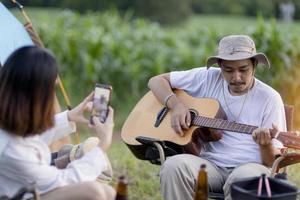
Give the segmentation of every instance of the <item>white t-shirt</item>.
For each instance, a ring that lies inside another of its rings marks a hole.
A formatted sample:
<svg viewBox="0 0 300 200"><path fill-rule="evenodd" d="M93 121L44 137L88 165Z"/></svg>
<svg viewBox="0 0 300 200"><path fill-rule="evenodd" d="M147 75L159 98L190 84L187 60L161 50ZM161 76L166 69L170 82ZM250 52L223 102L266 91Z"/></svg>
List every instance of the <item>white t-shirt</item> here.
<svg viewBox="0 0 300 200"><path fill-rule="evenodd" d="M201 98L212 98L217 99L225 112L229 121L235 121L239 123L267 128L272 128L272 123L278 125L279 129L286 132L286 122L283 102L278 92L266 84L255 78L255 82L253 88L246 94L239 96L232 96L228 89L228 85L223 77L219 68L212 67L208 69L205 67L183 71L171 72L170 77L170 83L172 88L183 89L191 96ZM222 139L215 142L210 142L206 144L204 149L201 150L200 156L209 160L221 167L235 167L242 164L251 162L262 163L258 145L254 141L251 135L247 134L237 133L228 131L224 131ZM282 143L274 138L273 140L273 145L278 148L282 148Z"/></svg>
<svg viewBox="0 0 300 200"><path fill-rule="evenodd" d="M0 130L0 195L7 195L10 197L16 193L20 188L28 186L34 182L39 193L43 194L56 188L84 181L94 181L107 167L106 159L102 150L98 147L96 147L79 159L71 162L67 165L66 169L59 169L54 166L50 166L51 156L48 144L55 140L65 136L75 131L75 124L68 121L66 111L55 116L55 127L40 135L25 138L18 136L14 136L1 129Z"/></svg>

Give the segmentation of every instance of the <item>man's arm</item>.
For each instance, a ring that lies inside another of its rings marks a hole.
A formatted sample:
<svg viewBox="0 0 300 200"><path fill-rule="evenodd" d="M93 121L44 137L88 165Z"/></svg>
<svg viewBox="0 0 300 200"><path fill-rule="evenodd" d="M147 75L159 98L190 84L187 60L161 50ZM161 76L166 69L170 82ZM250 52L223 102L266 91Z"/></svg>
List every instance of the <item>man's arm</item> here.
<svg viewBox="0 0 300 200"><path fill-rule="evenodd" d="M252 136L255 142L259 145L261 157L263 164L268 167L271 167L275 159L275 155L280 154L280 153L279 149L275 148L272 143L272 140L271 135L269 130L264 128L257 128L252 134ZM274 130L278 128L273 126Z"/></svg>
<svg viewBox="0 0 300 200"><path fill-rule="evenodd" d="M148 86L155 96L162 104L166 104L166 105L171 111L171 125L175 132L183 136L183 132L181 128L188 129L190 124L191 119L189 111L186 105L177 98L176 95L169 96L173 93L172 88L170 82L170 73L166 73L151 78L148 83Z"/></svg>
<svg viewBox="0 0 300 200"><path fill-rule="evenodd" d="M165 103L164 101L167 96L172 93L173 93L170 83L170 73L166 73L164 74L158 75L153 77L149 80L148 85L149 88L160 102L163 104ZM171 96L168 101L168 105L169 107L172 98Z"/></svg>
<svg viewBox="0 0 300 200"><path fill-rule="evenodd" d="M275 156L279 154L280 154L280 153L279 149L275 148L272 144L271 142L271 144L263 146L264 145L260 145L260 151L262 159L264 165L268 167L272 167L273 163L275 160Z"/></svg>

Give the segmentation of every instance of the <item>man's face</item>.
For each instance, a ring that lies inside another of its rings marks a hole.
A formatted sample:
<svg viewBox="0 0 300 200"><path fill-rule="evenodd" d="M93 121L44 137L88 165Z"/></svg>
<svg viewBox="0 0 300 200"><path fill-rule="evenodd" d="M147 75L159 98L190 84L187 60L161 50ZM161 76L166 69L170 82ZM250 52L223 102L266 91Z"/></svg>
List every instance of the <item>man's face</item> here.
<svg viewBox="0 0 300 200"><path fill-rule="evenodd" d="M229 86L230 93L234 95L241 95L245 93L251 88L253 83L254 67L252 61L249 59L243 59L245 60L230 61L222 60L220 64L223 76L227 82Z"/></svg>

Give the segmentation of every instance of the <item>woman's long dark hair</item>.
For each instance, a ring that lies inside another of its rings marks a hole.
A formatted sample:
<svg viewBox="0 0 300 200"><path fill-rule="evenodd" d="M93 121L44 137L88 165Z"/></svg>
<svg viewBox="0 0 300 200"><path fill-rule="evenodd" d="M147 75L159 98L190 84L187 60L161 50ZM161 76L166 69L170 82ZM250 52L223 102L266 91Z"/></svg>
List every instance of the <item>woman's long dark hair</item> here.
<svg viewBox="0 0 300 200"><path fill-rule="evenodd" d="M4 129L12 134L19 135L25 137L42 133L53 126L55 86L55 82L58 71L56 60L47 50L32 46L26 46L15 51L6 61L0 71L0 128Z"/></svg>

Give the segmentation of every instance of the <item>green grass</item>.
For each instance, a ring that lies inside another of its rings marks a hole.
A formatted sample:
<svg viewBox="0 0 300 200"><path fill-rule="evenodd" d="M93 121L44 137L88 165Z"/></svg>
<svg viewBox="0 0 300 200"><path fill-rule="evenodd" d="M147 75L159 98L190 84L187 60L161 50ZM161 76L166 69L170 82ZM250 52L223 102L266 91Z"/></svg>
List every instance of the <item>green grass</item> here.
<svg viewBox="0 0 300 200"><path fill-rule="evenodd" d="M125 175L129 181L128 191L129 199L134 200L157 200L162 199L160 193L158 172L159 174L159 166L153 165L149 162L136 159L129 150L123 142L119 141L115 141L109 150L108 153L110 159L114 170L114 180L112 184L114 187L116 183L116 178L121 175Z"/></svg>
<svg viewBox="0 0 300 200"><path fill-rule="evenodd" d="M118 176L125 175L129 182L128 189L129 200L158 200L162 199L160 192L159 183L159 178L158 174L159 172L160 166L151 164L150 162L146 161L139 160L136 158L134 156L127 147L125 143L123 143L121 139L120 132L116 131L113 136L113 142L107 153L109 158L111 162L114 173L113 181L109 184L116 188L116 183ZM85 127L79 126L80 141L84 141L88 137L93 136L92 132ZM72 139L76 139L73 136Z"/></svg>
<svg viewBox="0 0 300 200"><path fill-rule="evenodd" d="M287 170L288 176L288 180L289 180L296 185L297 185L298 188L300 188L300 181L299 177L300 171L300 162L299 164L295 164L288 167ZM295 152L300 153L299 151L295 151Z"/></svg>

